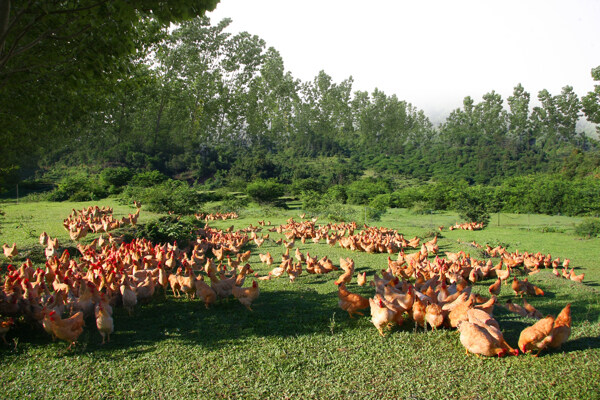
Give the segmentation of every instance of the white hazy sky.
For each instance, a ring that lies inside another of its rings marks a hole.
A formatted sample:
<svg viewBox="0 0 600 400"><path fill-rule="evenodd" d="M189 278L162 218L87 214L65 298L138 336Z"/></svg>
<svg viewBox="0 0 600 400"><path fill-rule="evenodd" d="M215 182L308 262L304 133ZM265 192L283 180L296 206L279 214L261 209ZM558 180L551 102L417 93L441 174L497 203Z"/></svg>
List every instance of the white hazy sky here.
<svg viewBox="0 0 600 400"><path fill-rule="evenodd" d="M432 118L461 106L463 98L468 95L479 101L482 95L492 90L500 93L505 101L519 81L535 99L539 90L546 88L553 94L558 94L563 86L570 84L581 97L593 88L590 69L600 65L600 0L381 0L364 1L349 0L221 0L215 11L207 14L214 24L226 16L233 20L229 32L245 31L257 35L281 53L287 70L303 81L312 80L322 69L337 82L352 76L355 90L371 91L377 87L389 95L393 94L423 110Z"/></svg>

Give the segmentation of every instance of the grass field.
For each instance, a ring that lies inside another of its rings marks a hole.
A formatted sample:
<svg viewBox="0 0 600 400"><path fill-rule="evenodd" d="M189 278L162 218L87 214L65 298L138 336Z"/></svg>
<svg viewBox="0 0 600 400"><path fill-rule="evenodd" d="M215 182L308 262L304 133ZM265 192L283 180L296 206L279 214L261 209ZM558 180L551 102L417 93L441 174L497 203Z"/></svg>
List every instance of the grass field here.
<svg viewBox="0 0 600 400"><path fill-rule="evenodd" d="M110 343L103 345L93 322L89 321L74 350L67 351L65 342L53 342L45 332L20 324L8 334L9 346L0 344L0 398L80 399L100 398L305 399L313 398L390 399L600 399L600 239L581 240L572 234L576 218L501 214L493 217L490 226L481 231L445 231L439 240L440 252L462 250L481 260L483 254L467 242L507 246L511 250L551 253L553 257L569 258L577 273L586 272L584 285L553 277L548 269L530 277L530 281L544 289L546 296L527 299L543 313L556 315L568 301L572 303L573 325L571 337L561 350L543 353L537 358L527 355L497 359L466 356L456 330L416 331L410 321L382 338L367 317L352 319L337 306L336 272L324 276L303 274L292 285L287 278L260 282L261 293L250 313L233 297L206 309L198 300L193 301L157 296L151 304L138 306L131 318L121 307L114 311L115 330ZM5 216L0 219L0 243L16 243L22 252L18 261L43 251L37 240L43 229L66 245L74 246L61 224L72 208L79 209L93 203L1 203ZM440 225L448 226L459 220L451 213L416 216L405 210L390 210L377 225L396 228L407 237L428 235ZM296 241L301 251L320 257L327 255L334 261L349 256L355 260L357 272L367 271L368 276L387 266L387 254L354 253L337 247ZM293 216L298 220L298 211L269 211L268 216L257 208L245 211L239 220L210 223L214 226L243 228L264 218L278 225ZM520 331L535 321L496 307L495 314L508 342L515 347ZM252 245L251 267L262 275L270 270L259 263L258 253L271 252L277 262L284 248L268 241L259 249ZM113 206L118 217L134 210L108 199L93 204ZM354 282L348 289L372 297L373 287L358 287ZM476 284L474 291L487 294L490 280ZM509 286L503 286L500 303L514 296ZM142 210L140 224L158 217ZM2 272L9 262L2 257Z"/></svg>

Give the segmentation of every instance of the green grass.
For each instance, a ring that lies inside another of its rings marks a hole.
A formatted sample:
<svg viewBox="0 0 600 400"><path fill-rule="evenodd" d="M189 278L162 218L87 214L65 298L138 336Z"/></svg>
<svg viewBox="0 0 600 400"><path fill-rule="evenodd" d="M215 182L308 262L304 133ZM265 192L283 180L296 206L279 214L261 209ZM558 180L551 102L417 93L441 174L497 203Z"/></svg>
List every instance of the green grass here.
<svg viewBox="0 0 600 400"><path fill-rule="evenodd" d="M572 234L576 218L501 214L499 227L495 216L484 231L444 231L439 243L441 252L463 250L480 259L483 254L467 242L503 244L511 250L550 252L553 257L569 258L577 273L586 272L585 285L556 278L547 269L529 279L548 293L545 297L527 299L544 313L556 315L567 302L573 303L573 330L569 341L558 351L544 353L538 358L527 356L487 359L465 355L457 331L415 332L410 322L381 338L367 317L352 319L337 307L336 287L332 283L339 273L320 276L303 274L291 285L287 278L260 282L261 294L250 313L232 297L206 310L200 302L158 296L150 305L138 306L132 318L121 308L114 310L115 332L109 344L103 346L93 322L89 322L75 349L67 352L65 343L53 343L45 332L20 324L7 335L12 346L0 345L0 378L3 398L201 398L300 399L316 398L387 399L411 398L572 399L600 397L600 299L598 295L600 239L581 240ZM25 255L42 249L36 241L42 230L59 237L63 245L73 246L61 224L70 211L93 203L29 203L0 205L6 214L0 221L0 242L16 243ZM405 210L392 210L374 225L393 227L409 238L435 232L439 225L449 226L460 219L451 213L416 216ZM319 258L327 254L336 264L340 256L354 258L358 272L368 271L368 275L387 266L387 254L371 255L297 241L297 248ZM239 220L212 222L211 226L243 228L264 218L278 225L293 215L297 220L299 212L256 208L244 211ZM497 307L495 313L509 343L515 345L521 330L534 322ZM260 250L254 247L250 263L263 276L269 269L260 265L257 253L270 251L277 261L284 248L267 240ZM133 210L106 200L95 204L114 206L116 214L125 214ZM348 289L370 297L374 293L372 287L358 287L352 282ZM499 302L513 297L510 287L504 286ZM475 290L484 294L491 280L476 284ZM157 217L142 210L140 223ZM552 226L558 232L547 232L540 228Z"/></svg>

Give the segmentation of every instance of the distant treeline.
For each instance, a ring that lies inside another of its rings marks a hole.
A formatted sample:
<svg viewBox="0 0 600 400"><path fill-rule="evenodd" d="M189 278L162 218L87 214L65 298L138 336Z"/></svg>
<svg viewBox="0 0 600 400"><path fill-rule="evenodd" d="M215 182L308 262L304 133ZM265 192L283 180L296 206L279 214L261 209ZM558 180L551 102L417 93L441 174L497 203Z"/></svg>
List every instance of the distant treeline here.
<svg viewBox="0 0 600 400"><path fill-rule="evenodd" d="M301 82L285 71L283 57L260 38L247 33L227 34L228 19L213 26L207 18L198 18L184 23L149 47L129 64L124 77L84 95L88 111L47 125L54 130L35 141L14 144L21 154L12 154L9 147L2 149L5 186L31 176L60 177L60 167L86 166L98 172L107 167L124 167L133 173L156 170L168 177L202 185L205 190L221 188L244 192L248 182L273 179L299 196L310 191L322 196L334 187L351 188L344 202L352 202L352 185L384 185L378 201L389 206L409 206L416 201L437 202L433 189L445 194L444 204L456 204L449 192L478 186L496 210L575 214L598 213L598 181L600 177L600 143L576 130L577 121L583 116L596 123L600 122L600 84L581 100L569 85L556 95L542 89L537 95L540 106L531 107L531 96L520 83L506 100L492 90L478 102L467 96L462 108L452 111L444 123L435 128L422 111L395 96L376 89L372 92L353 91L351 77L337 84L323 70L311 82ZM13 132L19 132L28 118L39 120L39 115L13 121ZM293 189L303 182L313 182L315 188ZM600 67L592 71L593 78L600 81ZM0 102L8 106L9 96ZM103 193L112 192L108 184ZM47 118L62 118L49 113ZM40 101L54 101L49 96Z"/></svg>

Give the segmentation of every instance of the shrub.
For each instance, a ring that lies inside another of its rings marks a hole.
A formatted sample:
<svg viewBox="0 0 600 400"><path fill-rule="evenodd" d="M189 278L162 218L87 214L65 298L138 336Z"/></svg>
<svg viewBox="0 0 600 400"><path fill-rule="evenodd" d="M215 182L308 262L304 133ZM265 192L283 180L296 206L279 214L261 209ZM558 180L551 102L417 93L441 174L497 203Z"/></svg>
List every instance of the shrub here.
<svg viewBox="0 0 600 400"><path fill-rule="evenodd" d="M273 203L286 192L284 186L273 179L268 180L256 180L248 184L246 188L246 193L254 200L261 204L268 203Z"/></svg>
<svg viewBox="0 0 600 400"><path fill-rule="evenodd" d="M434 211L429 202L420 200L422 201L415 201L412 206L411 208L411 212L417 215L421 215L430 214Z"/></svg>
<svg viewBox="0 0 600 400"><path fill-rule="evenodd" d="M348 197L347 201L351 204L363 205L367 204L378 195L387 193L391 191L388 183L384 181L371 179L364 179L362 180L356 181L347 186L346 190Z"/></svg>
<svg viewBox="0 0 600 400"><path fill-rule="evenodd" d="M575 226L575 233L579 236L589 238L596 237L600 237L600 218L587 218L579 224Z"/></svg>
<svg viewBox="0 0 600 400"><path fill-rule="evenodd" d="M129 185L134 186L145 187L149 187L154 186L166 181L168 179L165 175L158 171L154 170L152 171L142 172L135 175L130 179Z"/></svg>
<svg viewBox="0 0 600 400"><path fill-rule="evenodd" d="M177 214L192 214L198 211L202 203L202 195L194 189L189 187L185 182L173 180L168 180L160 184L146 189L141 199L142 203L147 204L149 211L158 212L173 212Z"/></svg>
<svg viewBox="0 0 600 400"><path fill-rule="evenodd" d="M381 195L377 195L369 204L369 207L376 210L385 212L390 205L391 199L391 194L379 194Z"/></svg>
<svg viewBox="0 0 600 400"><path fill-rule="evenodd" d="M97 200L106 197L108 194L105 187L99 183L95 177L91 177L84 175L76 175L63 178L60 182L55 190L48 195L48 201L63 201L67 200L74 201L84 201Z"/></svg>
<svg viewBox="0 0 600 400"><path fill-rule="evenodd" d="M161 243L177 241L180 248L185 248L196 238L198 229L204 227L203 223L197 220L193 216L185 217L171 215L162 217L155 221L150 222L146 224L140 225L134 236L138 238L145 238L155 243Z"/></svg>
<svg viewBox="0 0 600 400"><path fill-rule="evenodd" d="M487 188L480 186L474 186L460 193L455 203L455 208L461 217L471 222L483 222L485 226L489 222L490 216L489 212L492 196L490 192Z"/></svg>
<svg viewBox="0 0 600 400"><path fill-rule="evenodd" d="M107 186L116 188L120 188L126 185L133 176L133 172L129 168L125 167L113 167L109 168L105 168L100 174L100 181Z"/></svg>
<svg viewBox="0 0 600 400"><path fill-rule="evenodd" d="M121 204L130 204L135 200L140 201L147 206L149 211L158 212L167 212L171 211L178 214L192 214L199 211L203 201L203 194L193 188L189 187L185 182L173 180L170 179L152 187L127 186L120 197Z"/></svg>

